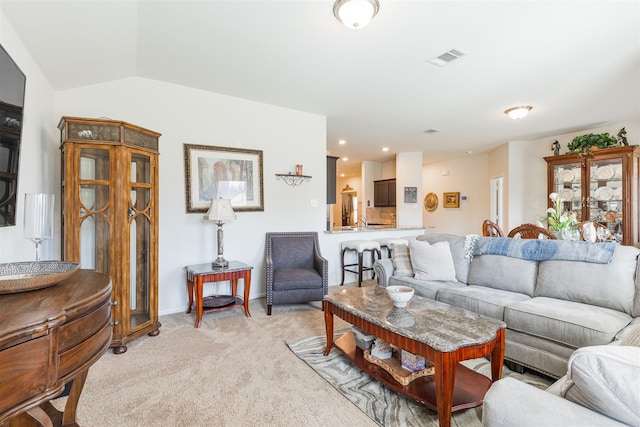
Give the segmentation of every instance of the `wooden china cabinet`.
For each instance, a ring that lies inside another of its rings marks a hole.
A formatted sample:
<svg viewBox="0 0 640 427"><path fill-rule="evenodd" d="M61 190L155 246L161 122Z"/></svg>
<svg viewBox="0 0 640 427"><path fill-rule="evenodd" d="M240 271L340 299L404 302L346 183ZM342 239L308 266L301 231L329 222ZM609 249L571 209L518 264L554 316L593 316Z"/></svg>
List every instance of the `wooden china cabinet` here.
<svg viewBox="0 0 640 427"><path fill-rule="evenodd" d="M127 343L146 334L156 336L161 325L158 321L158 282L157 278L158 254L158 146L160 134L125 122L108 120L63 117L58 126L61 132L62 253L65 261L81 262L82 268L93 269L109 275L113 282L112 299L113 332L111 346L117 354L125 352Z"/></svg>
<svg viewBox="0 0 640 427"><path fill-rule="evenodd" d="M592 148L586 152L545 157L548 165L548 193L557 192L563 200L565 210L573 210L577 215L578 221L591 221L603 224L608 228L615 239L625 245L636 245L640 242L639 229L639 168L640 146L623 146L603 149ZM548 200L549 206L553 203Z"/></svg>

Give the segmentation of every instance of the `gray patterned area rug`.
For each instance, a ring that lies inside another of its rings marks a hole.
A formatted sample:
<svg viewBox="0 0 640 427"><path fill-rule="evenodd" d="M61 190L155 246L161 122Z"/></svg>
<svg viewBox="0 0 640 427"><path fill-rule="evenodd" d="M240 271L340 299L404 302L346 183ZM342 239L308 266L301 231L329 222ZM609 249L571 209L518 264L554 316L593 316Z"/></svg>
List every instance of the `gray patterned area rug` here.
<svg viewBox="0 0 640 427"><path fill-rule="evenodd" d="M305 362L318 374L380 426L413 426L417 427L426 426L438 426L437 414L424 406L393 391L370 377L351 364L347 358L337 349L333 348L327 357L323 356L326 340L325 336L317 336L304 339L294 343L287 343L292 352ZM481 427L482 406L455 413L452 418L452 426L467 427ZM545 390L552 383L551 379L539 377L530 373L519 374L503 367L503 377L510 376ZM490 362L484 358L462 362L467 367L490 377Z"/></svg>

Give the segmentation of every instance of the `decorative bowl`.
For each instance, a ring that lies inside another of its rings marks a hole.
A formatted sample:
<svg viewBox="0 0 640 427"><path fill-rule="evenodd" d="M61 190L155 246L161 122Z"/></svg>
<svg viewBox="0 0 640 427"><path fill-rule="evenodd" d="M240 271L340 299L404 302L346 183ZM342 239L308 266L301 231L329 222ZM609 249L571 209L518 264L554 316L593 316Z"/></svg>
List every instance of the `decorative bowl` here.
<svg viewBox="0 0 640 427"><path fill-rule="evenodd" d="M401 308L406 307L408 302L412 297L414 293L414 289L406 286L388 286L386 289L389 297L393 302L394 306Z"/></svg>
<svg viewBox="0 0 640 427"><path fill-rule="evenodd" d="M51 261L37 261L35 262L23 262L0 264L0 294L5 294L29 291L43 288L54 285L70 276L80 268L80 264L73 262Z"/></svg>

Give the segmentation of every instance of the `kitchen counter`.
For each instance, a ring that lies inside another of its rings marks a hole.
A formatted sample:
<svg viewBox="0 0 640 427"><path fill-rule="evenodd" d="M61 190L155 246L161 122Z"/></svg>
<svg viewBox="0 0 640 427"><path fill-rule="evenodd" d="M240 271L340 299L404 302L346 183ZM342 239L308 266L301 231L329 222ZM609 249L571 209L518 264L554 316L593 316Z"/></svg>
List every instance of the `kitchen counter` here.
<svg viewBox="0 0 640 427"><path fill-rule="evenodd" d="M321 252L329 263L329 286L338 286L341 282L341 258L342 250L341 246L344 241L353 240L373 240L381 238L398 238L409 239L425 233L425 228L418 226L400 226L388 224L385 227L370 225L367 229L351 227L335 227L330 230L324 231L319 237ZM348 273L346 284L356 280L354 274ZM355 259L355 253L349 253L347 255L349 262Z"/></svg>
<svg viewBox="0 0 640 427"><path fill-rule="evenodd" d="M350 233L372 232L389 231L405 231L424 230L424 227L420 227L416 226L412 227L406 227L398 226L390 224L384 225L370 225L366 227L347 226L343 227L334 227L330 230L325 231L323 232L327 234Z"/></svg>

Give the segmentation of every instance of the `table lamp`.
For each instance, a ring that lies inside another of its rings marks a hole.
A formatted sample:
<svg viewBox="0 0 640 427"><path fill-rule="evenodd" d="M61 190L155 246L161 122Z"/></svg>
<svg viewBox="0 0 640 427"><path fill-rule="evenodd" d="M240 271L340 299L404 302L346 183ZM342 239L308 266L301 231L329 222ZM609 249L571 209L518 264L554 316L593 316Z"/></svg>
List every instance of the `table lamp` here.
<svg viewBox="0 0 640 427"><path fill-rule="evenodd" d="M226 268L229 266L229 262L223 258L223 234L222 225L225 223L236 219L236 215L232 208L230 199L216 198L212 198L209 210L205 215L205 219L216 223L218 227L217 232L217 247L218 255L217 259L212 262L212 268Z"/></svg>

